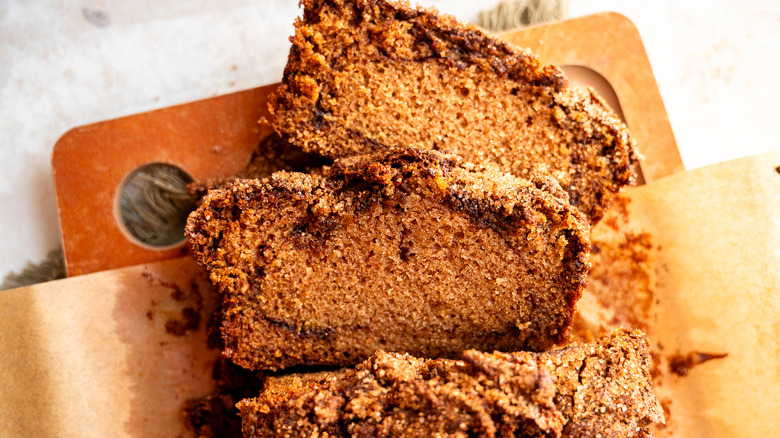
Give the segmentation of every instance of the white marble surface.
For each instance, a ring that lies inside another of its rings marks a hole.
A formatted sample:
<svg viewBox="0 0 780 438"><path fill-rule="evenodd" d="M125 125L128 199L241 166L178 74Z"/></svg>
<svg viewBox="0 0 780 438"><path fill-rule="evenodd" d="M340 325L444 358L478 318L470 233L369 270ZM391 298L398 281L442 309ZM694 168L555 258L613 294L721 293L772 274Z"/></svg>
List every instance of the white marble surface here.
<svg viewBox="0 0 780 438"><path fill-rule="evenodd" d="M0 5L0 249L0 278L28 262L43 259L49 249L59 245L59 231L50 162L51 149L58 137L72 127L279 81L285 61L293 19L299 12L296 0L199 0L191 1L143 0L125 1L1 0ZM773 77L780 67L780 3L768 0L745 2L730 0L684 2L665 0L652 2L609 0L570 0L568 15L573 17L611 9L624 14L638 26L649 56L687 169L780 148L774 134L780 90ZM426 0L418 3L439 8L466 21L475 21L478 11L495 5L498 1Z"/></svg>

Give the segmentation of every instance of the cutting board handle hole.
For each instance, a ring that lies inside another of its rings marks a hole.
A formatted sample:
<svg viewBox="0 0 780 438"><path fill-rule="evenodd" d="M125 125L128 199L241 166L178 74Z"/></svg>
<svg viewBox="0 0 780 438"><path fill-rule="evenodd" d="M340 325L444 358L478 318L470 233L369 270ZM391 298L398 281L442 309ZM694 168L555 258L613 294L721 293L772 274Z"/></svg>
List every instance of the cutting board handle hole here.
<svg viewBox="0 0 780 438"><path fill-rule="evenodd" d="M188 214L196 207L195 201L185 187L193 180L192 176L179 167L167 163L155 162L140 166L129 173L119 185L115 202L114 215L121 230L129 240L137 245L150 249L165 250L181 245L185 241L184 228Z"/></svg>

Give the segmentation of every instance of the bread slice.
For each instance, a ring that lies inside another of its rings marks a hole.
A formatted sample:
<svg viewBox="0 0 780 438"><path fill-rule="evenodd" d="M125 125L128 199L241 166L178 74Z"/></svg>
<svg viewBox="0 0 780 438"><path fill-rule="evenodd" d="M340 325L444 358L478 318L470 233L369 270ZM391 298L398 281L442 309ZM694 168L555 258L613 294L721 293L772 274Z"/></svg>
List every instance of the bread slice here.
<svg viewBox="0 0 780 438"><path fill-rule="evenodd" d="M532 53L512 46L474 26L464 24L430 9L412 9L407 4L381 0L303 0L304 18L298 20L282 84L270 98L271 123L278 132L298 147L333 158L404 146L453 152L472 162L493 161L503 170L524 178L540 171L558 180L569 195L571 203L586 213L592 224L598 221L618 190L632 181L636 157L626 127L592 91L571 88L559 68L542 64Z"/></svg>
<svg viewBox="0 0 780 438"><path fill-rule="evenodd" d="M468 348L505 350L546 349L565 340L576 303L587 280L590 229L584 216L567 202L566 195L553 180L541 178L528 182L490 169L476 170L462 164L455 155L412 149L393 149L379 154L338 160L319 175L280 172L265 180L241 180L223 189L210 192L189 219L186 231L196 259L210 271L210 277L224 295L222 334L225 344L224 354L238 364L251 369L275 369L298 365L352 365L365 359L377 350L402 351L425 357L453 356Z"/></svg>
<svg viewBox="0 0 780 438"><path fill-rule="evenodd" d="M652 425L664 421L661 407L652 390L649 370L648 342L641 332L621 330L593 344L581 344L546 353L484 353L473 350L465 351L460 360L439 359L427 360L403 354L379 352L355 368L346 371L297 374L269 378L260 396L238 402L244 437L320 436L339 437L369 436L376 437L514 437L653 437Z"/></svg>

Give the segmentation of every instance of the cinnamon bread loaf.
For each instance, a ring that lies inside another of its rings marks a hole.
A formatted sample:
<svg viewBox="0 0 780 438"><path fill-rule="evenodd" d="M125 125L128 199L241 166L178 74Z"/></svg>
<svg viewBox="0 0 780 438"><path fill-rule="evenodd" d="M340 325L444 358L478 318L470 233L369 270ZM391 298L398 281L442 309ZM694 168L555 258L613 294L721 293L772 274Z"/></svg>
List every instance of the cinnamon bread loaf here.
<svg viewBox="0 0 780 438"><path fill-rule="evenodd" d="M511 351L522 349L544 350L565 340L576 302L584 286L588 268L589 226L583 215L569 204L566 195L554 181L540 177L528 182L490 169L477 170L450 154L412 149L393 149L374 155L340 159L320 174L279 172L264 180L241 180L209 193L189 219L186 231L196 259L210 271L211 278L225 297L221 331L225 345L224 354L238 364L251 369L275 369L298 365L354 365L380 349L407 352L424 357L452 357L469 348Z"/></svg>
<svg viewBox="0 0 780 438"><path fill-rule="evenodd" d="M544 65L530 52L512 46L478 28L432 10L411 8L405 3L382 0L303 0L304 16L298 20L281 86L269 99L274 129L297 146L332 158L378 151L390 147L414 147L453 152L472 162L493 161L505 171L524 178L540 171L558 180L569 195L571 203L581 209L595 224L620 188L632 182L635 157L628 132L623 124L594 92L570 87L561 70L554 66Z"/></svg>
<svg viewBox="0 0 780 438"><path fill-rule="evenodd" d="M652 424L664 422L662 410L652 391L649 370L648 342L641 332L622 330L602 339L598 343L574 345L560 350L542 353L484 353L473 350L465 351L460 360L439 359L425 360L402 354L379 352L352 370L271 377L258 397L238 402L245 438L308 436L347 437L599 437L653 437Z"/></svg>

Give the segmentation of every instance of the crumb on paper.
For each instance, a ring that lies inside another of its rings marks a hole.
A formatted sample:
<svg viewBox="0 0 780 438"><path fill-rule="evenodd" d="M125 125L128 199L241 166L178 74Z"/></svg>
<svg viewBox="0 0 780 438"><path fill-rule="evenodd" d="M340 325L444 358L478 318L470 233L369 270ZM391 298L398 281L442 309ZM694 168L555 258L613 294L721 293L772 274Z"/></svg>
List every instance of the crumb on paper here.
<svg viewBox="0 0 780 438"><path fill-rule="evenodd" d="M152 321L157 313L161 312L165 315L173 315L168 317L165 323L165 330L168 334L179 337L186 335L186 331L196 331L200 329L203 316L204 298L197 281L190 281L189 286L183 287L177 283L156 278L149 270L145 269L141 274L150 287L170 289L170 299L176 304L166 310L165 305L152 299L150 305L145 314L146 319Z"/></svg>
<svg viewBox="0 0 780 438"><path fill-rule="evenodd" d="M678 376L683 377L687 375L691 369L695 366L714 359L721 359L727 357L729 353L711 353L692 351L684 355L680 353L672 355L667 358L670 371Z"/></svg>

